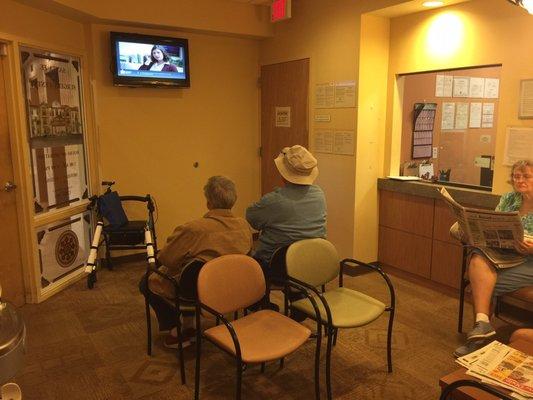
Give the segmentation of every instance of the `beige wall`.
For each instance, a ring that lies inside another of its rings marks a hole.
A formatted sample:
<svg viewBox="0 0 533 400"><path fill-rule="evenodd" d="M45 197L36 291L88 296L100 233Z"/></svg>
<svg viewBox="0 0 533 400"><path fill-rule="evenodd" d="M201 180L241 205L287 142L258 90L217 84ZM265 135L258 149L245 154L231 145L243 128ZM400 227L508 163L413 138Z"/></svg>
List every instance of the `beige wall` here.
<svg viewBox="0 0 533 400"><path fill-rule="evenodd" d="M85 48L83 27L81 23L64 18L26 6L14 1L8 0L0 0L0 34L5 38L23 42L40 43L44 45L54 46L57 49L67 48L81 51Z"/></svg>
<svg viewBox="0 0 533 400"><path fill-rule="evenodd" d="M191 87L187 89L129 88L112 86L109 31L129 31L125 27L94 25L92 29L93 56L95 60L93 83L97 118L101 178L116 180L119 193L151 194L156 198L159 211L157 230L161 244L175 226L202 215L206 210L202 189L209 176L221 174L231 177L237 185L238 199L235 209L236 214L243 215L245 207L257 198L259 193L258 120L258 45L256 40L200 34L134 29L139 33L184 37L189 39ZM200 163L198 168L193 167L194 162Z"/></svg>
<svg viewBox="0 0 533 400"><path fill-rule="evenodd" d="M338 80L357 80L357 61L356 52L359 36L359 14L347 12L347 2L337 2L340 7L332 2L313 2L293 0L292 20L282 22L275 26L275 38L262 41L261 47L260 61L262 65L304 58L310 58L309 126L311 151L313 151L313 133L315 128L324 129L334 128L352 130L356 129L356 108L342 109L315 110L313 97L315 84ZM342 257L352 256L353 248L354 188L355 164L353 156L346 156L314 153L318 160L320 173L316 183L324 189L328 207L328 238L336 245ZM331 114L331 123L314 123L314 114Z"/></svg>
<svg viewBox="0 0 533 400"><path fill-rule="evenodd" d="M46 0L45 5L46 9L66 15L93 20L92 22L138 26L163 27L175 29L237 34L258 37L272 36L272 29L269 19L269 8L241 2L214 0L180 0L176 1L160 0L152 0L148 3L143 1L131 1L126 3L122 0ZM38 7L43 7L43 0L23 0Z"/></svg>
<svg viewBox="0 0 533 400"><path fill-rule="evenodd" d="M385 123L387 58L388 52L388 19L377 17L367 18L365 26L361 26L361 14L406 1L382 0L353 1L343 0L316 1L292 0L293 18L276 25L274 38L264 40L261 46L260 63L267 64L310 57L310 107L309 111L310 145L313 151L313 133L315 128L332 128L356 130L356 154L351 156L316 154L319 161L320 175L317 182L325 191L328 204L328 239L334 243L342 257L354 257L367 261L375 261L377 257L377 197L376 180L381 174L381 142ZM313 102L315 84L338 80L356 80L358 94L357 107L348 109L315 110ZM330 114L332 123L314 123L314 114ZM368 62L360 65L360 51L365 53ZM367 46L361 50L360 43L363 39Z"/></svg>
<svg viewBox="0 0 533 400"><path fill-rule="evenodd" d="M382 176L384 142L383 133L385 129L387 104L385 95L387 91L387 86L389 39L389 19L387 18L364 14L361 19L361 31L359 81L356 171L355 182L355 208L354 257L368 262L377 260L378 242L378 203L377 178Z"/></svg>
<svg viewBox="0 0 533 400"><path fill-rule="evenodd" d="M495 164L493 192L500 193L510 190L507 181L509 168L502 165L506 130L506 126L533 126L532 120L518 120L518 100L520 80L533 77L533 55L531 41L533 34L533 17L520 8L499 0L476 0L454 6L393 19L391 23L390 77L391 93L395 74L431 70L493 64L502 64L501 73L499 110L497 115ZM399 148L392 146L387 162L391 169L396 168L395 161L398 156ZM400 134L396 129L391 129L387 134L391 142L395 142ZM440 33L446 42L441 42L430 39L433 32Z"/></svg>

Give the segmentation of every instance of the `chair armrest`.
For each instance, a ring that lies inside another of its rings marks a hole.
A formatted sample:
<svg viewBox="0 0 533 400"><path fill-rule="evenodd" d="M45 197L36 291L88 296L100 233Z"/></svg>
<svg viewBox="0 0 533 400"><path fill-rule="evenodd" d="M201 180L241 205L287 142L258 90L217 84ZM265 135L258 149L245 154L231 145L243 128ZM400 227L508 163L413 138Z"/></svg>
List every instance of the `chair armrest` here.
<svg viewBox="0 0 533 400"><path fill-rule="evenodd" d="M311 303L315 312L315 315L320 316L320 311L316 302L314 298L305 287L300 285L295 282L292 282L287 280L285 284L287 286L295 289L306 296ZM321 322L321 318L316 318L317 328L317 338L320 344L320 339L322 334L322 330L321 328L322 324Z"/></svg>
<svg viewBox="0 0 533 400"><path fill-rule="evenodd" d="M235 347L236 353L237 358L242 361L241 350L239 341L237 335L233 326L222 314L217 311L198 301L197 304L197 316L196 314L197 322L197 327L199 327L200 315L202 309L208 312L214 316L221 321L222 321L225 326L228 330L232 338Z"/></svg>
<svg viewBox="0 0 533 400"><path fill-rule="evenodd" d="M309 292L309 291L315 294L319 298L323 305L326 311L328 326L332 326L332 318L331 311L329 305L326 300L323 296L318 289L306 283L295 278L288 276L288 282L296 284L300 286ZM320 313L316 313L317 317L320 318ZM315 309L315 313L316 311L319 309Z"/></svg>
<svg viewBox="0 0 533 400"><path fill-rule="evenodd" d="M351 267L360 266L365 267L374 271L380 274L380 275L384 280L388 287L390 296L390 304L389 309L395 309L395 293L394 288L390 279L386 273L378 266L366 263L353 259L346 258L341 261L341 270L345 267Z"/></svg>
<svg viewBox="0 0 533 400"><path fill-rule="evenodd" d="M176 307L180 306L179 305L179 286L178 282L174 277L167 274L161 271L152 263L148 263L147 272L146 271L147 287L148 291L150 291L148 278L149 279L150 274L154 273L158 275L164 279L165 280L171 282L174 287L176 296L175 300L176 302Z"/></svg>

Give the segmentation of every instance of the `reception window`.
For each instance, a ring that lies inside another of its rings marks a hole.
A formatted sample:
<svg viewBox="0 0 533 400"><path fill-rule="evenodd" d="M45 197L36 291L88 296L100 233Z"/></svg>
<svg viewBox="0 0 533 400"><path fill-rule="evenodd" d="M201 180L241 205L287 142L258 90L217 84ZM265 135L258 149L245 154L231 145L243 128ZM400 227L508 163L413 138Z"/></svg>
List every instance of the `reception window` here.
<svg viewBox="0 0 533 400"><path fill-rule="evenodd" d="M417 175L431 180L478 187L489 190L492 186L499 93L500 71L501 65L483 67L467 68L402 75L399 79L403 81L403 114L401 144L401 169L404 175Z"/></svg>

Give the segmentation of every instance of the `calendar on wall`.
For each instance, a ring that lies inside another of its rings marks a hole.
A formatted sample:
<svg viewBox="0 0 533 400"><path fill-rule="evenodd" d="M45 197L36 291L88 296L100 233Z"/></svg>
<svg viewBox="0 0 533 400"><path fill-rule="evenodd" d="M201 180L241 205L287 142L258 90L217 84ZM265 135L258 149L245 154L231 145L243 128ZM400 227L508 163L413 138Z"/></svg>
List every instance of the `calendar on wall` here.
<svg viewBox="0 0 533 400"><path fill-rule="evenodd" d="M414 113L413 130L412 153L412 159L431 158L432 156L433 133L435 117L437 107L437 103L415 103L413 113Z"/></svg>

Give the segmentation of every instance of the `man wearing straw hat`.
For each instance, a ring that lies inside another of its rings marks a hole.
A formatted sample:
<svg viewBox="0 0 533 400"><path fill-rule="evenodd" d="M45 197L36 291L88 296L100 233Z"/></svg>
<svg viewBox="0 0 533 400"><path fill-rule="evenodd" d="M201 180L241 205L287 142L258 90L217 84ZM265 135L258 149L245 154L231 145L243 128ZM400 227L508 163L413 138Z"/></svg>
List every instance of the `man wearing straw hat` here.
<svg viewBox="0 0 533 400"><path fill-rule="evenodd" d="M312 184L318 175L317 160L305 147L298 145L290 147L285 147L274 161L277 168L284 182L284 186L264 195L259 201L251 205L246 211L246 219L253 228L260 231L257 247L254 256L260 263L268 276L267 268L273 253L277 248L287 245L299 240L311 238L326 238L326 203L324 194L321 188Z"/></svg>

